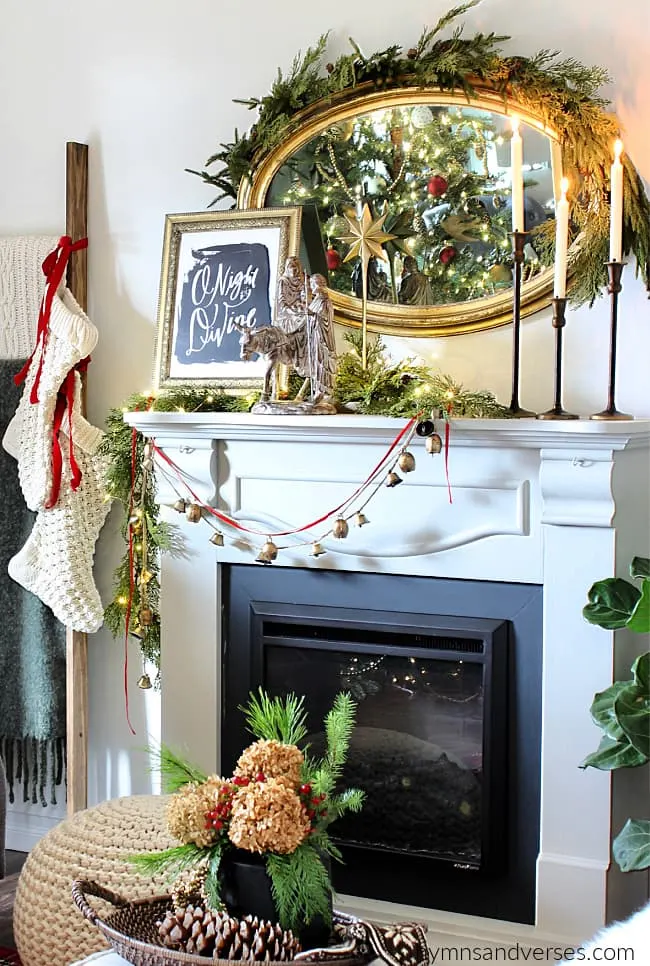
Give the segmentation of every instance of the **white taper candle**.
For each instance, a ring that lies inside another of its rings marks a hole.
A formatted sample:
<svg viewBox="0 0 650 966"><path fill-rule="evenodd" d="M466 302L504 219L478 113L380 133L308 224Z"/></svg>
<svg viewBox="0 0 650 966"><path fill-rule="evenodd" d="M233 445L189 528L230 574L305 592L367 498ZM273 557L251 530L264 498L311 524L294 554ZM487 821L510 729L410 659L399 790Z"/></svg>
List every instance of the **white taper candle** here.
<svg viewBox="0 0 650 966"><path fill-rule="evenodd" d="M569 185L568 179L561 178L561 197L557 202L555 208L556 234L554 280L554 298L564 298L566 294L568 248L569 204L567 197L567 193Z"/></svg>
<svg viewBox="0 0 650 966"><path fill-rule="evenodd" d="M614 160L611 166L610 175L610 261L622 261L623 201L623 165L621 159L623 145L621 140L617 140L614 145Z"/></svg>

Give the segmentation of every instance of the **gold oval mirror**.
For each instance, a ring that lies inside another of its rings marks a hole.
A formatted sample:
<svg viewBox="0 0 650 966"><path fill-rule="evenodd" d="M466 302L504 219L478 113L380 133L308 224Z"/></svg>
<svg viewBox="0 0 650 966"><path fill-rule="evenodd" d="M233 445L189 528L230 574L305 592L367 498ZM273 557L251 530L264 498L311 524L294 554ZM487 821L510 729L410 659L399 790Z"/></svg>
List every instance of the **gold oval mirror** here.
<svg viewBox="0 0 650 966"><path fill-rule="evenodd" d="M531 232L525 251L522 315L529 315L548 304L552 286L552 271L542 265L540 240L548 235L561 178L561 152L555 133L522 106L508 102L507 114L502 96L491 90L480 91L470 100L460 92L408 88L387 92L375 90L317 103L297 118L291 135L258 162L250 178L241 184L238 207L313 205L318 212L322 238L327 254L329 284L337 321L358 326L362 317L359 263L344 260L349 248L340 238L348 230L344 215L357 211L367 201L375 217L386 213L384 229L396 237L384 245L386 261L372 259L368 271L368 321L370 330L406 336L444 336L503 325L511 319L512 293L510 137L512 116L519 116L523 143L526 230Z"/></svg>

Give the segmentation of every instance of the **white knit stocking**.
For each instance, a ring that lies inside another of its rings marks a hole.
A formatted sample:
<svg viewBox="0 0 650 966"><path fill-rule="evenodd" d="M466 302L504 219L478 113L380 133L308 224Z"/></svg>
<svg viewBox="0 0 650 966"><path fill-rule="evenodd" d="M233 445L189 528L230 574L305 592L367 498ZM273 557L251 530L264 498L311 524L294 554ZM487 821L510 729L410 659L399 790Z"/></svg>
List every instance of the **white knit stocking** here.
<svg viewBox="0 0 650 966"><path fill-rule="evenodd" d="M62 486L58 503L52 508L39 511L33 531L25 545L9 563L8 570L11 577L42 600L62 623L75 630L88 633L98 630L103 621L103 608L93 577L92 568L96 541L111 504L105 497L106 458L96 453L104 434L78 415L74 427L77 460L82 472L81 484L75 492L70 486L69 445L67 438L61 433L61 444L64 458Z"/></svg>
<svg viewBox="0 0 650 966"><path fill-rule="evenodd" d="M52 456L53 418L58 392L69 371L94 350L98 337L97 329L88 318L68 290L64 289L53 297L49 328L38 389L38 403L31 403L30 398L39 364L39 354L33 358L26 380L17 413L6 431L9 437L16 434L15 420L18 426L18 464L20 484L28 507L36 511L47 504L52 489ZM69 488L69 476L65 485Z"/></svg>

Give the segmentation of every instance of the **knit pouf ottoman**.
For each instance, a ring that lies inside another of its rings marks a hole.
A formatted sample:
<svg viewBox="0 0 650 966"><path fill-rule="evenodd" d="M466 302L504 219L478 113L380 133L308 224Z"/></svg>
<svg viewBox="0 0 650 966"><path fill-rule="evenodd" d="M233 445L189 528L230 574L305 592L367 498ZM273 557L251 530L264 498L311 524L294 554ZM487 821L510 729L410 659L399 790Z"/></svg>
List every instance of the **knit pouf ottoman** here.
<svg viewBox="0 0 650 966"><path fill-rule="evenodd" d="M108 801L76 814L47 833L30 852L19 879L14 908L14 934L22 966L66 966L108 947L100 932L82 917L71 899L71 885L74 879L92 879L131 900L165 892L163 879L137 874L128 858L136 853L165 849L177 844L166 830L164 812L167 800L166 796L132 796ZM92 902L102 917L112 908L107 904L93 898Z"/></svg>

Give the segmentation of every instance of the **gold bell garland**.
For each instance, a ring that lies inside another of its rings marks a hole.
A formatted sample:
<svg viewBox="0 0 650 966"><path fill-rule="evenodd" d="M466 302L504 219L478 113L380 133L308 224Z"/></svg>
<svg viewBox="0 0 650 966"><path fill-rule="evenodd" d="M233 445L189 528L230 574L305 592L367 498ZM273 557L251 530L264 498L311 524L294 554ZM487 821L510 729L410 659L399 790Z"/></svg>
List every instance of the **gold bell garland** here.
<svg viewBox="0 0 650 966"><path fill-rule="evenodd" d="M257 397L234 396L207 388L195 389L180 388L163 391L156 395L143 393L133 395L109 413L103 451L108 457L107 497L122 504L125 510L122 532L127 546L131 534L133 550L133 589L128 549L116 570L113 598L105 610L106 625L116 637L125 633L128 613L128 633L137 637L144 661L158 669L160 652L159 583L159 554L172 548L173 530L160 519L160 508L156 502L152 446L124 421L124 413L142 411L173 412L246 412ZM418 411L444 410L455 416L490 418L507 416L507 411L488 390L469 391L446 374L434 374L413 359L394 362L387 356L381 338L368 342L366 370L361 365L361 338L359 332L346 335L349 349L339 360L336 394L343 405L359 413L411 418ZM213 516L186 492L180 492L172 507L180 514L187 514L210 526L213 531L210 542L217 547L224 546L224 535ZM378 488L385 484L385 474L370 486L367 502L355 508L348 517L359 527L368 522L363 510ZM425 445L429 453L440 453L443 445L440 435L426 436ZM327 552L321 538L305 543L311 556L318 557ZM139 685L145 689L148 673L143 669ZM132 491L135 499L129 513Z"/></svg>

